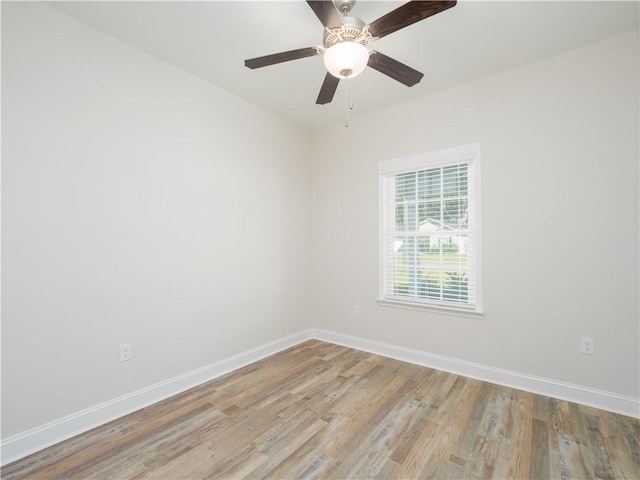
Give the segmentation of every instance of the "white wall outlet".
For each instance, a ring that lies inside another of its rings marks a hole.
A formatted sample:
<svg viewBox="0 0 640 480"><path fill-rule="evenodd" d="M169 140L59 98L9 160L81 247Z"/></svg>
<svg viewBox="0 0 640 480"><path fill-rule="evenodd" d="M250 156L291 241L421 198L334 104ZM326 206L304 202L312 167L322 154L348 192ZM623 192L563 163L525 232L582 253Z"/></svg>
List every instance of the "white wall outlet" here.
<svg viewBox="0 0 640 480"><path fill-rule="evenodd" d="M593 338L582 337L581 340L581 350L580 350L582 354L594 355L595 351L595 347Z"/></svg>
<svg viewBox="0 0 640 480"><path fill-rule="evenodd" d="M353 305L352 311L352 315L355 316L360 316L360 309L359 305Z"/></svg>
<svg viewBox="0 0 640 480"><path fill-rule="evenodd" d="M129 344L121 344L119 348L120 358L120 362L129 361L132 357L132 344L128 343Z"/></svg>

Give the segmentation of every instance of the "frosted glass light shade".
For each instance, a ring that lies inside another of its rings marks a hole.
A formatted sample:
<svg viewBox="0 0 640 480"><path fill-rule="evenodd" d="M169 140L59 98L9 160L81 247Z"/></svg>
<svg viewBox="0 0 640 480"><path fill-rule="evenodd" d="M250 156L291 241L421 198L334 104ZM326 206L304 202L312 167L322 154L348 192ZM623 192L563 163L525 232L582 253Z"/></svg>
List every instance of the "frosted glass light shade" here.
<svg viewBox="0 0 640 480"><path fill-rule="evenodd" d="M367 65L369 54L368 49L363 44L347 41L336 44L327 49L324 54L324 62L327 69L333 76L343 79L352 78L360 74L364 70Z"/></svg>

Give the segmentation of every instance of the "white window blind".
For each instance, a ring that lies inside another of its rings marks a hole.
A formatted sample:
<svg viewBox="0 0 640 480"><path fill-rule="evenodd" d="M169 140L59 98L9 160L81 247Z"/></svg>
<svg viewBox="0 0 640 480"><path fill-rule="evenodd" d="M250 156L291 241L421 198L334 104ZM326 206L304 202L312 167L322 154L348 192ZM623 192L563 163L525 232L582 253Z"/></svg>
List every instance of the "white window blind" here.
<svg viewBox="0 0 640 480"><path fill-rule="evenodd" d="M479 246L479 145L472 145L404 159L381 162L381 300L458 309L481 311L479 280L480 263Z"/></svg>

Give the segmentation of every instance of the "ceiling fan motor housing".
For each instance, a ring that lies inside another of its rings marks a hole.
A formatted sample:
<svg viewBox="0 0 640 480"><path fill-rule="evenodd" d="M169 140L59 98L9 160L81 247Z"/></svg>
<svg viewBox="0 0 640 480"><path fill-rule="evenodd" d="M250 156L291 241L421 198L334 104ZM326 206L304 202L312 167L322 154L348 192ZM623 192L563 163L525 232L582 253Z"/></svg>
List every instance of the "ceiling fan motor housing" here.
<svg viewBox="0 0 640 480"><path fill-rule="evenodd" d="M332 29L325 28L323 43L324 48L327 49L336 44L347 41L361 44L366 46L372 37L368 30L364 21L356 17L343 17L342 20L343 23L340 27Z"/></svg>

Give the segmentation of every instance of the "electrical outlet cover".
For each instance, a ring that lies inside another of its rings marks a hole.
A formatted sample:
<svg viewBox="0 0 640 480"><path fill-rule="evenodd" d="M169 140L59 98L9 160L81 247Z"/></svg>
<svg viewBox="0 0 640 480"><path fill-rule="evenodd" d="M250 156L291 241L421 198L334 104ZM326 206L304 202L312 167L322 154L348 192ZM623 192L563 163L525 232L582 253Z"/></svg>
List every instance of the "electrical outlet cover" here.
<svg viewBox="0 0 640 480"><path fill-rule="evenodd" d="M594 355L595 351L594 342L593 338L583 337L581 339L581 353L590 355Z"/></svg>
<svg viewBox="0 0 640 480"><path fill-rule="evenodd" d="M120 357L120 362L129 361L132 357L132 345L130 344L121 344L119 349Z"/></svg>

